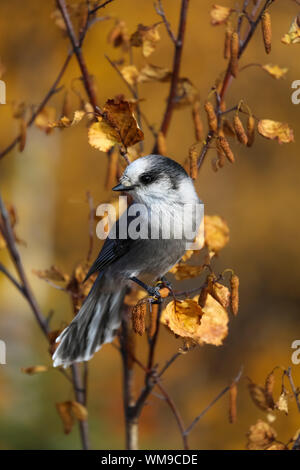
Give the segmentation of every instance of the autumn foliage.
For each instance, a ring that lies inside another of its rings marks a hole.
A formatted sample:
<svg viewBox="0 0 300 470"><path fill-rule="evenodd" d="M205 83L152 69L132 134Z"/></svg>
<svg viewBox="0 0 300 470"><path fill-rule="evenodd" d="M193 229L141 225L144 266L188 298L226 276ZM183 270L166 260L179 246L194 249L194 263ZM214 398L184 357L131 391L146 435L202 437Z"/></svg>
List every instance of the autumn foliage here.
<svg viewBox="0 0 300 470"><path fill-rule="evenodd" d="M233 94L234 104L228 108L226 102L232 80L239 80L244 69L253 66L269 75L270 81L283 79L289 69L272 63L240 65L240 59L253 35L260 35L261 45L267 55L272 55L272 44L281 41L286 45L300 43L299 17L293 20L289 31L280 38L272 35L272 10L276 8L276 1L231 2L231 7L215 4L211 6L209 22L212 28L224 28L224 37L219 46L227 65L214 82L207 84L208 94L201 90L187 77L181 63L189 1L183 0L177 2L179 21L178 34L174 33L162 1L155 2L156 22L141 24L131 31L123 18L113 18L106 43L118 51L120 60L112 60L107 56L108 63L129 91L126 95L117 89L106 101L96 89L92 76L93 64L85 61L83 44L87 34L100 17L103 7L109 16L110 2L58 1L49 21L54 22L62 41L67 41L71 49L58 79L39 107L35 109L21 103L13 105L13 117L18 123L19 134L13 144L21 152L29 145L27 131L32 125L47 135L48 140L56 132L73 133L79 125L85 126L86 143L107 157L106 190L116 184L126 164L152 151L168 156L168 131L174 113L189 110L194 139L189 143L183 164L192 179L196 182L204 161L210 160L213 171L222 177L222 169L228 166L233 171L239 159L239 149L243 147L250 153L259 136L283 144L294 143L294 132L290 124L280 121L280 116L259 115L248 103L248 97ZM243 299L239 291L243 281L230 265L223 265L222 252L230 242L230 225L220 213L207 213L204 218L204 239L199 250L186 252L182 259L169 271L175 287L161 283L160 291L163 302L160 306L154 304L144 291L133 287L124 300L124 320L113 345L122 356L126 441L127 448L138 449L138 428L147 399L156 391L162 395L178 422L183 448L189 448L189 435L203 415L214 406L214 400L188 425L184 425L179 411L171 399L172 391L166 391L162 376L180 356L192 353L196 348L202 348L204 357L207 346L222 348L236 317L243 313ZM299 410L299 389L294 385L291 368L274 365L263 385L257 384L241 369L236 378L228 377L228 382L218 398L228 393L227 418L232 425L239 420L239 387L248 390L248 398L264 415L264 419L254 418L245 437L245 449L285 450L299 447L299 429L286 441L278 436L273 423L278 415L288 415L290 402L296 403ZM36 304L18 254L20 246L24 245L17 223L22 216L12 204L1 202L0 249L7 251L16 268L17 279L1 264L0 269L16 286L28 302L47 340L49 355L57 348L56 339L68 320L59 328L54 328ZM89 206L87 231L90 235L87 256L69 272L55 265L41 269L31 268L35 276L69 297L73 315L77 314L93 283L94 277L83 283L91 263L95 224L98 220L92 197L87 193ZM56 402L56 409L62 423L64 433L69 434L75 423L79 423L84 449L89 447L88 439L87 364L73 366L67 378L72 382L74 398ZM166 102L161 102L161 122L151 123L143 111L143 87L164 82L169 90ZM62 91L58 86L71 57L75 56L81 74L79 100L67 90ZM162 46L162 31L166 32L173 49L173 64L161 66L155 63L155 52ZM164 329L173 339L169 359L158 355L159 333ZM41 364L22 368L23 374L57 373L48 365ZM143 374L143 386L138 394L134 388L133 375L137 369ZM59 109L51 103L52 95L59 93ZM137 347L138 336L143 341L144 355ZM1 151L1 158L10 153L11 146Z"/></svg>

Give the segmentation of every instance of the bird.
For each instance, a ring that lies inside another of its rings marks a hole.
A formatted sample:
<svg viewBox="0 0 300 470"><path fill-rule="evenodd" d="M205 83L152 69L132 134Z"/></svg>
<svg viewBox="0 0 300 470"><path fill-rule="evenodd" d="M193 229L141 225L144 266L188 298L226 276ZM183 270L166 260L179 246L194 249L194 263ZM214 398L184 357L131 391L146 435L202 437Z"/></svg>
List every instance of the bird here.
<svg viewBox="0 0 300 470"><path fill-rule="evenodd" d="M111 189L131 197L132 202L115 223L108 235L98 256L88 272L86 279L93 274L98 273L95 282L77 314L56 340L59 343L53 355L53 365L67 367L76 362L88 361L103 344L112 342L121 325L122 306L124 297L135 282L145 289L155 302L160 302L159 287L155 284L181 259L187 248L187 244L193 241L201 222L197 209L202 203L197 194L193 181L182 166L174 160L165 156L151 154L136 159L126 167L118 185ZM121 228L125 223L127 236L121 235ZM193 225L192 230L187 226Z"/></svg>

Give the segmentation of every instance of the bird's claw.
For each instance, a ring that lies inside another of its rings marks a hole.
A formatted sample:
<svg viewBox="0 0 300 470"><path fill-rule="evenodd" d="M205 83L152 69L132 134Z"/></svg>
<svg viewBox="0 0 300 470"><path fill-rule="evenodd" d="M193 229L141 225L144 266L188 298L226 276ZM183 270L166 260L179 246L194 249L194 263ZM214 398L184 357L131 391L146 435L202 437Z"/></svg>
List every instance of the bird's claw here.
<svg viewBox="0 0 300 470"><path fill-rule="evenodd" d="M160 289L156 284L156 286L152 288L149 290L150 298L150 302L153 303L162 303L163 300L160 293Z"/></svg>

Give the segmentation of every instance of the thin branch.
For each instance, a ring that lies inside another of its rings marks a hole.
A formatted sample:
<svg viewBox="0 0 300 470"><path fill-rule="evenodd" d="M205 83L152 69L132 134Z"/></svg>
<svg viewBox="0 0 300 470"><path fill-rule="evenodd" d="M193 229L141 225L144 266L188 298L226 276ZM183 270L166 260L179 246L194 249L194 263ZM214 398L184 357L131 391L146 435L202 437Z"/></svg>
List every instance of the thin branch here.
<svg viewBox="0 0 300 470"><path fill-rule="evenodd" d="M41 102L36 109L32 114L30 119L26 124L27 128L31 126L34 122L37 116L44 108L50 99L57 91L57 87L63 76L66 70L71 58L73 54L73 51L70 51L67 56L56 78L51 87ZM0 152L0 160L11 151L19 142L21 138L21 134L19 134L7 147Z"/></svg>
<svg viewBox="0 0 300 470"><path fill-rule="evenodd" d="M23 287L19 283L5 267L1 262L0 265L0 272L2 272L12 283L21 293L22 295L26 295L25 294L23 290Z"/></svg>
<svg viewBox="0 0 300 470"><path fill-rule="evenodd" d="M91 103L95 111L97 111L97 101L95 91L84 59L81 48L82 42L82 38L79 40L77 40L69 14L66 5L65 0L56 0L56 4L62 15L66 28L67 32L79 65L82 75L83 82L88 96Z"/></svg>
<svg viewBox="0 0 300 470"><path fill-rule="evenodd" d="M288 368L288 369L284 371L284 373L288 378L293 394L294 395L298 410L300 413L300 406L299 393L296 388L293 379L291 369L291 367Z"/></svg>
<svg viewBox="0 0 300 470"><path fill-rule="evenodd" d="M189 4L189 0L181 0L180 18L178 32L175 44L175 49L173 61L172 75L171 80L170 89L166 107L161 125L160 130L165 136L169 128L174 109L175 103L176 94L179 77L181 62L184 40L186 25L187 16L187 12ZM153 151L153 153L157 153L157 143L156 141Z"/></svg>
<svg viewBox="0 0 300 470"><path fill-rule="evenodd" d="M254 33L255 32L264 12L275 0L266 0L257 17L255 21L250 24L243 40L240 47L238 55L239 60L245 51ZM217 97L217 101L216 112L219 118L220 106L231 83L233 79L231 72L231 67L229 63L223 80L223 81L220 93ZM206 155L209 149L209 145L214 136L213 132L209 131L202 147L200 154L198 158L198 170L202 165ZM261 3L261 0L257 0L259 1L254 5L250 15L251 19L255 17Z"/></svg>
<svg viewBox="0 0 300 470"><path fill-rule="evenodd" d="M11 281L22 293L29 304L34 315L42 331L47 339L48 340L50 331L48 319L43 314L40 309L27 279L20 255L17 249L14 235L7 210L0 194L0 214L2 218L1 231L6 242L7 248L11 258L15 266L17 272L20 279L20 283L13 278L4 267L0 270L4 272ZM78 364L72 366L72 378L73 387L76 398L77 401L83 404L85 403L85 391L79 389L82 389L78 370ZM82 444L84 449L88 449L88 425L87 421L79 421L79 426Z"/></svg>
<svg viewBox="0 0 300 470"><path fill-rule="evenodd" d="M171 39L176 46L177 40L172 30L169 22L166 17L164 9L162 4L162 0L158 0L158 6L155 1L154 4L154 6L157 13L162 19L165 25L167 31Z"/></svg>
<svg viewBox="0 0 300 470"><path fill-rule="evenodd" d="M120 336L120 349L123 366L123 401L125 421L126 439L126 450L138 450L138 416L135 410L133 392L133 369L130 363L131 359L130 354L129 324L128 311L127 309L123 311L122 324L122 328Z"/></svg>
<svg viewBox="0 0 300 470"><path fill-rule="evenodd" d="M224 388L211 402L193 421L190 425L185 431L184 433L187 437L187 434L188 436L195 426L199 421L212 407L221 397L229 391L233 383L237 383L240 381L242 374L243 370L243 366L237 375L230 385Z"/></svg>
<svg viewBox="0 0 300 470"><path fill-rule="evenodd" d="M89 11L89 15L93 15L95 13L100 9L105 7L114 0L106 0L104 3L95 7L91 10Z"/></svg>

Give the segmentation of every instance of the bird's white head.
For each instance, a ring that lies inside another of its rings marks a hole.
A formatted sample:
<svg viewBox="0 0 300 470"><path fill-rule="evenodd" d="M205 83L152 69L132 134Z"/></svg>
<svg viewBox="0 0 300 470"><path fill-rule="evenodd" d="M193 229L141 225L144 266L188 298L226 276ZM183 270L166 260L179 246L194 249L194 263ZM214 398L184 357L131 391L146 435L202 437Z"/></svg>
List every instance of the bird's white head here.
<svg viewBox="0 0 300 470"><path fill-rule="evenodd" d="M184 169L180 164L173 160L164 156L151 154L133 161L125 170L120 180L120 184L112 189L116 191L124 191L131 195L135 201L147 205L151 205L157 203L188 203L195 202L199 200L192 181Z"/></svg>

